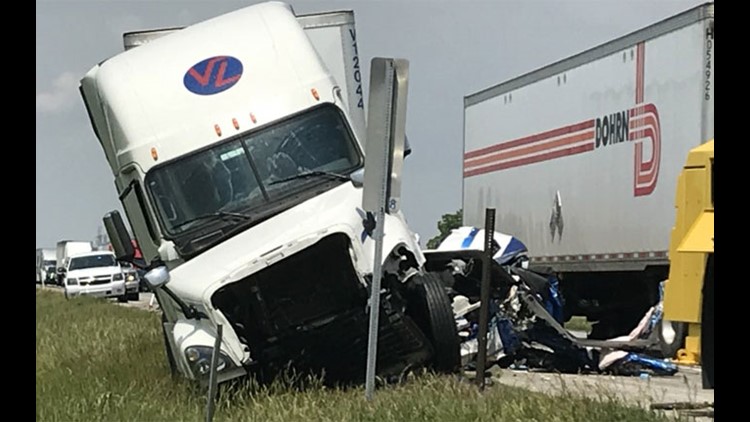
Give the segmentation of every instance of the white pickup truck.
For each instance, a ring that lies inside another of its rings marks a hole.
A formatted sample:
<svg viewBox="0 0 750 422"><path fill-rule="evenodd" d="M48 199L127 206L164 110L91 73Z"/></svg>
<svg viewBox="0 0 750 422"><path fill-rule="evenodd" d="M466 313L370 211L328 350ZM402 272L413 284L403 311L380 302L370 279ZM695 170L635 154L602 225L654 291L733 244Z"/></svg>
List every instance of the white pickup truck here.
<svg viewBox="0 0 750 422"><path fill-rule="evenodd" d="M71 298L83 295L108 298L115 297L122 301L125 297L125 282L121 266L116 262L114 254L108 251L95 251L73 255L64 261L63 281L65 298Z"/></svg>

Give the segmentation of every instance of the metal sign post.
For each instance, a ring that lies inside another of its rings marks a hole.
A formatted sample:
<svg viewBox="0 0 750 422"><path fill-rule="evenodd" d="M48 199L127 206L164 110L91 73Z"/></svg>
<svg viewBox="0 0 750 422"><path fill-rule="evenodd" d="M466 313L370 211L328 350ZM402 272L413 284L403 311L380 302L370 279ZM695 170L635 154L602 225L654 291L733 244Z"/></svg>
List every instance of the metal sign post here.
<svg viewBox="0 0 750 422"><path fill-rule="evenodd" d="M206 422L211 422L213 418L215 407L215 401L217 386L217 369L223 333L223 326L219 323L217 326L217 335L215 341L211 360L208 390L206 417Z"/></svg>
<svg viewBox="0 0 750 422"><path fill-rule="evenodd" d="M365 382L365 394L368 401L372 400L374 395L379 324L380 298L382 271L382 252L386 212L397 212L399 208L400 188L399 180L402 160L403 161L408 64L406 60L380 58L374 58L371 63L371 75L369 99L364 190L363 195L363 208L367 215L367 221L371 221L374 215L374 232L371 226L368 233L375 242L373 269L369 305L370 316L369 320L368 347Z"/></svg>
<svg viewBox="0 0 750 422"><path fill-rule="evenodd" d="M476 379L481 391L485 386L485 377L487 350L487 339L489 312L489 299L490 285L491 267L493 251L492 245L495 222L495 208L488 208L485 214L485 233L480 298L481 303L480 308L479 324L478 343L478 353L476 369Z"/></svg>

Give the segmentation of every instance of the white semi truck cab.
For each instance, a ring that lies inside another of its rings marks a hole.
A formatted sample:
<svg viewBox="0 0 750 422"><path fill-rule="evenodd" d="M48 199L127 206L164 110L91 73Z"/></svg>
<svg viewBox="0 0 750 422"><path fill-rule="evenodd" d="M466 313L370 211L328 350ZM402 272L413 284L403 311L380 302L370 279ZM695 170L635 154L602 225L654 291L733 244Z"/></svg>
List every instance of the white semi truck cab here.
<svg viewBox="0 0 750 422"><path fill-rule="evenodd" d="M146 278L151 282L163 311L165 345L172 371L194 380L206 381L218 323L224 327L218 370L220 382L259 370L268 374L291 364L306 370L323 370L329 380L352 380L364 378L367 346L367 306L375 256L370 215L362 209L365 140L364 109L353 13L339 12L298 16L282 2L256 4L185 28L154 32L154 38L95 65L81 80L80 89L94 130L112 170L119 196L150 273ZM459 364L458 341L449 301L435 276L423 270L425 259L400 211L385 215L378 373L391 374L420 363L451 371ZM125 251L131 242L109 229L115 251ZM124 227L116 211L105 218L106 227Z"/></svg>

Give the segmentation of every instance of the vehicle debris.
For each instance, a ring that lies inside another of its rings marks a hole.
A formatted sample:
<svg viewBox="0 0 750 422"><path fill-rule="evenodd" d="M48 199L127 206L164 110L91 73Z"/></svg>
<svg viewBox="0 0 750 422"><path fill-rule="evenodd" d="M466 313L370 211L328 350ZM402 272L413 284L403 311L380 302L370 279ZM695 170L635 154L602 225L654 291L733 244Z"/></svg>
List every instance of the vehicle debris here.
<svg viewBox="0 0 750 422"><path fill-rule="evenodd" d="M649 309L640 322L628 335L605 340L578 339L563 327L564 321L563 310L565 302L556 275L528 269L529 255L524 243L512 236L495 231L490 302L487 347L487 365L497 364L501 368L536 370L569 373L603 373L633 376L644 374L652 376L672 375L677 372L677 365L649 356L646 352L656 341L654 331L661 318L661 303ZM436 249L433 262L447 262L443 279L446 283L452 301L457 330L461 339L461 363L465 369L474 370L478 351L478 318L480 305L479 296L481 273L480 255L456 254L450 259L450 251L482 250L483 230L473 227L462 227L453 231Z"/></svg>

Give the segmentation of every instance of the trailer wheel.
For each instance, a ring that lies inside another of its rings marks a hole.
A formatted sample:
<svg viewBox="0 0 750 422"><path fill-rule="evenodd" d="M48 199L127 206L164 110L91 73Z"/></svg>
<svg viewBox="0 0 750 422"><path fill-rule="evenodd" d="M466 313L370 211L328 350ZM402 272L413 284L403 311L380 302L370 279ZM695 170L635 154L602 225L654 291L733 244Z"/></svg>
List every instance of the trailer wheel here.
<svg viewBox="0 0 750 422"><path fill-rule="evenodd" d="M657 331L659 345L663 358L675 358L679 350L684 347L687 330L687 324L683 322L672 321L666 320L662 318L658 326Z"/></svg>
<svg viewBox="0 0 750 422"><path fill-rule="evenodd" d="M165 349L167 357L171 377L177 377L177 370L176 365L170 344L167 337L167 334L164 328L164 324L167 320L166 321L166 317L162 312L161 318L163 338L165 345Z"/></svg>
<svg viewBox="0 0 750 422"><path fill-rule="evenodd" d="M710 254L708 259L704 281L701 322L701 358L703 389L714 389L714 292L714 255Z"/></svg>
<svg viewBox="0 0 750 422"><path fill-rule="evenodd" d="M460 364L460 343L450 300L440 279L436 274L427 272L413 277L408 299L407 313L424 333L431 343L434 349L434 354L431 365L436 371L450 373L456 371Z"/></svg>

